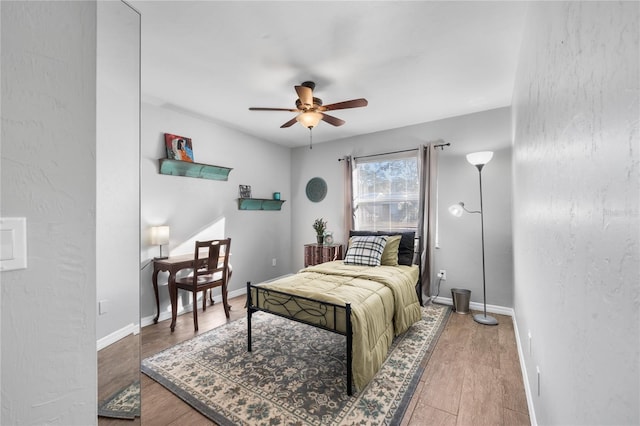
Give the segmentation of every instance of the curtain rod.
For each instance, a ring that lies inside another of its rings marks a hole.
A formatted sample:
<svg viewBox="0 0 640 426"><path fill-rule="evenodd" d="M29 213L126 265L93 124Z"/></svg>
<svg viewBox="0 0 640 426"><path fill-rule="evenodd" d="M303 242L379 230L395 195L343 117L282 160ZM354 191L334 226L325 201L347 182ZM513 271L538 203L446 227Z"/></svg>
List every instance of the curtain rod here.
<svg viewBox="0 0 640 426"><path fill-rule="evenodd" d="M353 160L364 158L387 155L407 152L416 151L420 148L413 148L415 149L411 149L395 151L383 153L374 154L363 156L354 157ZM440 144L434 145L435 148L440 148L443 150L445 146L450 146L450 143L444 143ZM344 161L344 158L339 158L338 161Z"/></svg>
<svg viewBox="0 0 640 426"><path fill-rule="evenodd" d="M407 152L416 151L419 149L417 148L413 148L415 149L411 149L395 151L383 153L374 154L363 156L354 157L354 160L357 159L373 157L377 156L388 155L393 154Z"/></svg>
<svg viewBox="0 0 640 426"><path fill-rule="evenodd" d="M401 150L397 151L382 153L374 154L363 156L353 157L354 160L364 158L387 155L398 153L409 152L418 150L418 148L414 148L414 149ZM343 161L346 159L344 158L339 158L338 161Z"/></svg>

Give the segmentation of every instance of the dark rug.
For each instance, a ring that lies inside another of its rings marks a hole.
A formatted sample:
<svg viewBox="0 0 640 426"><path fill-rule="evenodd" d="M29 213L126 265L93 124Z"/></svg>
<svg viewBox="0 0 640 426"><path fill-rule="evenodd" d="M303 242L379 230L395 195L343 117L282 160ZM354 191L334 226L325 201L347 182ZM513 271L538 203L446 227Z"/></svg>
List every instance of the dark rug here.
<svg viewBox="0 0 640 426"><path fill-rule="evenodd" d="M259 311L252 318L253 352L247 352L247 332L246 319L235 321L170 348L142 361L142 372L158 382L213 421L221 425L308 425L399 424L409 403L433 349L450 313L449 306L431 305L423 308L423 317L405 333L396 338L381 369L365 389L349 397L346 393L346 376L345 337Z"/></svg>
<svg viewBox="0 0 640 426"><path fill-rule="evenodd" d="M115 394L98 405L98 416L122 419L130 419L132 420L140 416L140 381L136 381L115 393Z"/></svg>

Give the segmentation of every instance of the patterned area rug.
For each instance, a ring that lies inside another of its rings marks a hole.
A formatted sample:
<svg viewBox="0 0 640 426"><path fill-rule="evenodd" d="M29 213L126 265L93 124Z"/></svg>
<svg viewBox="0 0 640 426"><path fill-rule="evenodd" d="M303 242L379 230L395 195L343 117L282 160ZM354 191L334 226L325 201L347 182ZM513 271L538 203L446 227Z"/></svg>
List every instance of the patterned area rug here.
<svg viewBox="0 0 640 426"><path fill-rule="evenodd" d="M158 382L213 421L221 425L363 425L399 424L434 346L450 314L450 308L442 305L430 305L423 308L423 318L395 340L382 368L366 388L350 397L346 393L346 361L345 337L262 312L254 314L252 318L252 352L247 352L247 333L246 318L236 321L210 331L143 360L142 372Z"/></svg>
<svg viewBox="0 0 640 426"><path fill-rule="evenodd" d="M120 390L110 398L99 404L98 411L98 416L122 419L134 419L140 416L140 381L135 381L126 387Z"/></svg>

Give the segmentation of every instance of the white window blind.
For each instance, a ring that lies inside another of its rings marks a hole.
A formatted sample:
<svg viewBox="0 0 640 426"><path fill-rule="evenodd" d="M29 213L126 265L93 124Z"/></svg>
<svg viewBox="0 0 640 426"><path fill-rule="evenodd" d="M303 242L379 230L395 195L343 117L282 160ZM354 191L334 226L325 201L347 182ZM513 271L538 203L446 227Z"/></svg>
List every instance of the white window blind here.
<svg viewBox="0 0 640 426"><path fill-rule="evenodd" d="M385 231L416 230L418 224L419 196L418 151L413 151L375 156L360 159L356 158L353 169L353 206L355 214L355 229L360 230Z"/></svg>

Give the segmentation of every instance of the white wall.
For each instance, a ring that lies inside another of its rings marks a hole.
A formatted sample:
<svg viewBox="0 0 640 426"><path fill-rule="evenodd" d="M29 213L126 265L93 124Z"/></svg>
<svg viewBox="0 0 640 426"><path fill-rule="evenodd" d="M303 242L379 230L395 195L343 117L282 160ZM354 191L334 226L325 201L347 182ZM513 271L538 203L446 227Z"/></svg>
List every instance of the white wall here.
<svg viewBox="0 0 640 426"><path fill-rule="evenodd" d="M1 82L2 86L1 215L27 217L27 269L1 273L2 398L0 423L7 425L47 424L86 425L96 422L96 293L95 236L96 193L96 4L92 2L6 2L1 5Z"/></svg>
<svg viewBox="0 0 640 426"><path fill-rule="evenodd" d="M106 313L97 316L97 339L117 334L108 343L139 327L139 286L140 184L139 172L140 146L140 15L124 3L117 2L98 2L97 61L97 113L96 244L97 299Z"/></svg>
<svg viewBox="0 0 640 426"><path fill-rule="evenodd" d="M515 309L520 340L526 345L524 360L538 424L635 425L640 424L639 317L640 300L639 257L639 145L638 127L639 107L639 2L539 2L530 6L521 50L513 102L514 242ZM537 392L536 365L541 371L540 396ZM532 347L529 355L527 334L532 333Z"/></svg>
<svg viewBox="0 0 640 426"><path fill-rule="evenodd" d="M247 281L257 282L291 272L291 229L292 205L291 200L290 149L257 139L184 112L143 103L142 112L141 193L141 257L144 267L155 256L159 256L159 247L150 245L149 228L154 225L168 224L171 230L169 249L172 254L193 252L193 245L190 241L199 236L213 238L230 237L233 274L229 289L230 293L244 293ZM159 174L158 159L166 157L164 132L188 137L192 139L195 162L231 167L228 182ZM271 198L273 192L281 192L284 203L281 211L239 211L237 201L239 184L251 185L254 198ZM143 324L155 315L155 299L151 282L152 264L143 268L141 275L141 312ZM170 313L170 303L166 284L167 273L159 275L161 308L164 318ZM190 304L187 292L181 292L180 302L184 307ZM272 258L277 258L276 267L272 266ZM232 309L243 309L241 305ZM162 248L167 254L167 247Z"/></svg>
<svg viewBox="0 0 640 426"><path fill-rule="evenodd" d="M315 218L322 217L328 221L328 230L334 231L334 241L344 243L342 164L336 160L346 155L358 156L414 148L422 144L441 139L452 144L440 152L439 206L441 247L436 253L436 269L447 269L448 281L442 284L440 296L450 297L450 287L460 287L472 289L472 301L482 302L482 279L480 233L480 223L474 215L455 219L449 217L448 206L459 201L467 201L470 207L479 204L477 168L468 164L464 156L468 153L481 150L496 150L495 159L483 170L483 191L485 203L485 231L487 242L487 271L488 303L512 307L511 231L510 208L511 178L509 153L511 142L510 108L492 110L316 145L310 150L307 146L292 150L291 164L292 174L292 266L295 271L303 266L303 245L314 241L315 234L311 226ZM305 188L308 180L318 175L328 183L328 194L322 202L314 203L306 199ZM332 131L325 126L313 131Z"/></svg>

